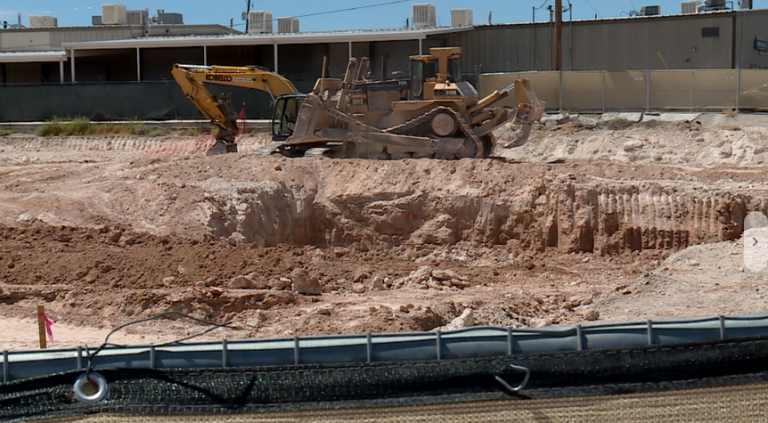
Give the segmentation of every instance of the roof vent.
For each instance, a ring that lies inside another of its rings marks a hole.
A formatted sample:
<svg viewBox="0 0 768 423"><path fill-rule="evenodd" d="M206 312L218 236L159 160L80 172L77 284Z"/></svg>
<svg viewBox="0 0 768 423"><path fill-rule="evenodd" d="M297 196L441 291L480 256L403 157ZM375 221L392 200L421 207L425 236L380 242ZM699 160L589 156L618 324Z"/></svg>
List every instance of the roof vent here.
<svg viewBox="0 0 768 423"><path fill-rule="evenodd" d="M57 27L57 18L50 16L29 16L29 22L30 28L53 28Z"/></svg>
<svg viewBox="0 0 768 423"><path fill-rule="evenodd" d="M278 33L299 33L299 18L277 18L278 28Z"/></svg>
<svg viewBox="0 0 768 423"><path fill-rule="evenodd" d="M436 6L433 4L412 4L412 20L414 28L436 27Z"/></svg>
<svg viewBox="0 0 768 423"><path fill-rule="evenodd" d="M730 8L726 5L726 0L705 0L704 6L701 10L710 11L726 10Z"/></svg>
<svg viewBox="0 0 768 423"><path fill-rule="evenodd" d="M127 24L127 14L125 5L117 4L104 4L101 6L102 10L102 25L123 25Z"/></svg>
<svg viewBox="0 0 768 423"><path fill-rule="evenodd" d="M473 26L473 9L451 9L451 27L466 27Z"/></svg>
<svg viewBox="0 0 768 423"><path fill-rule="evenodd" d="M248 16L249 22L249 31L252 33L273 33L273 16L271 12L263 11L250 11Z"/></svg>
<svg viewBox="0 0 768 423"><path fill-rule="evenodd" d="M701 7L701 2L698 0L695 0L691 1L685 1L680 3L681 13L682 14L690 14L697 13L697 10L700 5Z"/></svg>
<svg viewBox="0 0 768 423"><path fill-rule="evenodd" d="M145 15L145 10L126 10L126 20L128 25L144 25Z"/></svg>
<svg viewBox="0 0 768 423"><path fill-rule="evenodd" d="M660 9L660 5L651 5L647 6L642 6L641 11L641 16L656 16L661 14Z"/></svg>

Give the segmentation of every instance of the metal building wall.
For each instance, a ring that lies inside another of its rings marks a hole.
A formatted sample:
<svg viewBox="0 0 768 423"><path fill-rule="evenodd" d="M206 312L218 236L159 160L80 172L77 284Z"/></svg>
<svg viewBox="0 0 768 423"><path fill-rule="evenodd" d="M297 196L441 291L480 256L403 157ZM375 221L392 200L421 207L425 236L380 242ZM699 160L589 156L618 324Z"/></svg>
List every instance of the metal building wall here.
<svg viewBox="0 0 768 423"><path fill-rule="evenodd" d="M728 69L734 67L733 54L735 45L734 32L735 12L727 13L588 21L579 21L563 23L563 70L604 70L613 71L659 69L665 69L659 53L669 69ZM461 46L464 52L463 69L464 73L509 72L553 69L552 53L553 49L554 25L545 22L534 25L526 24L479 26L472 31L444 35L447 45ZM766 11L748 11L746 21L746 33L765 31L768 38ZM719 35L715 37L702 37L702 28L718 28ZM745 36L746 48L752 49L754 35Z"/></svg>
<svg viewBox="0 0 768 423"><path fill-rule="evenodd" d="M191 47L188 48L140 49L141 77L141 81L166 81L172 78L171 72L173 65L177 63L195 65L204 65L204 52L202 47Z"/></svg>
<svg viewBox="0 0 768 423"><path fill-rule="evenodd" d="M586 22L574 25L573 34L573 70L604 70L613 71L655 69L725 69L732 68L733 30L733 17L729 14L705 14L696 16L675 16L659 18L633 18L609 21ZM701 31L705 28L715 28L720 34L716 37L705 37Z"/></svg>
<svg viewBox="0 0 768 423"><path fill-rule="evenodd" d="M764 40L768 40L768 10L763 9L737 13L736 20L737 24L736 39L737 40L736 61L742 64L741 68L748 69L753 68L768 69L768 54L762 56L754 47L755 40L757 36ZM743 25L743 33L741 30Z"/></svg>
<svg viewBox="0 0 768 423"><path fill-rule="evenodd" d="M78 28L50 31L51 43L52 50L61 48L63 43L91 41L98 41L122 39L128 39L139 36L143 33L140 27L96 27L92 28Z"/></svg>
<svg viewBox="0 0 768 423"><path fill-rule="evenodd" d="M27 52L36 51L51 51L52 41L49 33L45 31L20 31L16 32L10 31L2 31L0 34L0 52L16 52L23 51Z"/></svg>

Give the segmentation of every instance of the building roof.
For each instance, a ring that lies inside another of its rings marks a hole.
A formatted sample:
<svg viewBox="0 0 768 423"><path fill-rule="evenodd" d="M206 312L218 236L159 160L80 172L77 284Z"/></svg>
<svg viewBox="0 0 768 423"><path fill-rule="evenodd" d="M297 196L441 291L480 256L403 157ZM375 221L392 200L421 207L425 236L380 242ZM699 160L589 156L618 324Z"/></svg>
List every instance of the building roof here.
<svg viewBox="0 0 768 423"><path fill-rule="evenodd" d="M650 20L656 20L697 18L706 19L715 16L730 15L738 13L767 13L768 9L730 9L728 10L716 10L697 13L671 13L656 15L640 16L603 17L596 19L589 18L585 19L573 19L572 23L617 23L636 22ZM502 27L521 26L531 26L532 22L497 23L475 25L474 28ZM545 20L539 20L534 24L543 26L551 23ZM566 25L570 22L565 15L562 23Z"/></svg>
<svg viewBox="0 0 768 423"><path fill-rule="evenodd" d="M0 52L0 63L28 63L51 62L67 61L67 56L65 51L43 51L41 52Z"/></svg>
<svg viewBox="0 0 768 423"><path fill-rule="evenodd" d="M242 35L206 36L160 37L153 37L117 40L63 43L64 48L70 50L99 49L143 48L220 46L255 45L305 44L326 43L390 41L426 39L430 35L435 35L458 32L469 31L474 27L442 27L438 28L341 31Z"/></svg>

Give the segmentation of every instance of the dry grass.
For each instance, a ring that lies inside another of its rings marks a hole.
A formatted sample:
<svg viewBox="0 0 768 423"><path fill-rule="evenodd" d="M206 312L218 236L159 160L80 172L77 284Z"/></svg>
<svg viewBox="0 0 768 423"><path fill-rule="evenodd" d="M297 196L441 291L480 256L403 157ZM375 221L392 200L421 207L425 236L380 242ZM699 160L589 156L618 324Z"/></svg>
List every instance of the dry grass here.
<svg viewBox="0 0 768 423"><path fill-rule="evenodd" d="M0 128L0 137L2 136L6 136L12 134L10 133L14 133L12 131L2 128Z"/></svg>
<svg viewBox="0 0 768 423"><path fill-rule="evenodd" d="M734 107L729 107L722 110L722 111L725 116L729 118L733 118L736 117L737 113L737 112Z"/></svg>
<svg viewBox="0 0 768 423"><path fill-rule="evenodd" d="M167 135L167 131L162 129L154 129L138 121L134 121L122 124L104 123L93 123L86 117L79 116L72 118L61 118L55 117L36 129L35 134L39 136L58 136L81 135L126 135L157 136L163 136Z"/></svg>

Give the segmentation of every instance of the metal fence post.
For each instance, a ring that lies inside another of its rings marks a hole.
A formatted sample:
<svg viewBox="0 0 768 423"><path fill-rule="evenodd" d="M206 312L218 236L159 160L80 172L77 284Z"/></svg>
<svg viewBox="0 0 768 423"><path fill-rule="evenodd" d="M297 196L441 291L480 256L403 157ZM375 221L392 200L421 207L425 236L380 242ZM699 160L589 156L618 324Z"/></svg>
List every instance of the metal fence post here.
<svg viewBox="0 0 768 423"><path fill-rule="evenodd" d="M737 79L736 100L736 105L735 110L738 114L739 110L740 88L740 86L741 66L739 64L737 75Z"/></svg>
<svg viewBox="0 0 768 423"><path fill-rule="evenodd" d="M646 113L650 112L650 69L647 69L646 74Z"/></svg>
<svg viewBox="0 0 768 423"><path fill-rule="evenodd" d="M602 78L602 112L605 113L605 99L606 95L605 80L605 76L606 72L602 70L601 74Z"/></svg>
<svg viewBox="0 0 768 423"><path fill-rule="evenodd" d="M561 69L559 72L559 113L562 113L563 97L563 72Z"/></svg>
<svg viewBox="0 0 768 423"><path fill-rule="evenodd" d="M690 111L693 112L694 102L694 87L695 75L695 71L692 71L691 88L691 104Z"/></svg>

